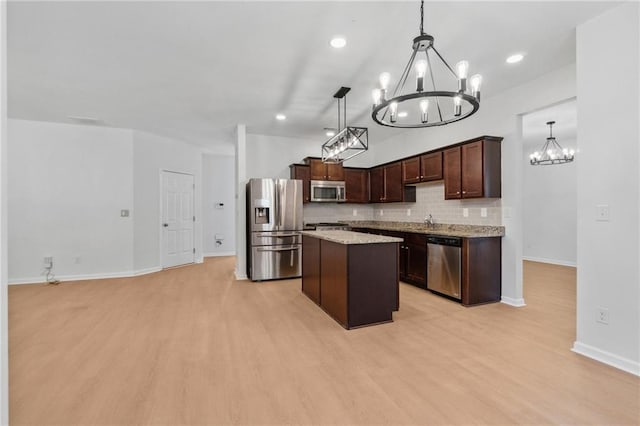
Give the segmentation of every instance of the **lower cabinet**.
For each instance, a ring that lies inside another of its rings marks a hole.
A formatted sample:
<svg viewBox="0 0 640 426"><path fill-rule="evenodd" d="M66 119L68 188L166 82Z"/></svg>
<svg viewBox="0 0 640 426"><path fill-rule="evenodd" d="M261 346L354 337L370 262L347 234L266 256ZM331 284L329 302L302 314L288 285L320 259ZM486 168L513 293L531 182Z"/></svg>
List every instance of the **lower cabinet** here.
<svg viewBox="0 0 640 426"><path fill-rule="evenodd" d="M461 258L461 303L466 306L497 302L501 300L501 237L487 237L483 238L463 238ZM369 228L352 228L352 231L397 237L404 239L399 248L399 280L426 289L427 285L427 261L428 257L427 244L427 234L385 230Z"/></svg>

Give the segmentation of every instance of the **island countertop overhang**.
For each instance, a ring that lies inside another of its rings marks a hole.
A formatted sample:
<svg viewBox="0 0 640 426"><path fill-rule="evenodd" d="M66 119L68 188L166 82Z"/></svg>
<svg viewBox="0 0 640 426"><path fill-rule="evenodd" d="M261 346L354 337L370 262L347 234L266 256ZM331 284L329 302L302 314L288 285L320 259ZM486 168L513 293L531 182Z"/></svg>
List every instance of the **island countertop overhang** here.
<svg viewBox="0 0 640 426"><path fill-rule="evenodd" d="M312 237L345 245L364 244L397 243L403 242L402 238L362 233L358 232L338 230L327 230L325 231L302 231L302 235L306 235Z"/></svg>

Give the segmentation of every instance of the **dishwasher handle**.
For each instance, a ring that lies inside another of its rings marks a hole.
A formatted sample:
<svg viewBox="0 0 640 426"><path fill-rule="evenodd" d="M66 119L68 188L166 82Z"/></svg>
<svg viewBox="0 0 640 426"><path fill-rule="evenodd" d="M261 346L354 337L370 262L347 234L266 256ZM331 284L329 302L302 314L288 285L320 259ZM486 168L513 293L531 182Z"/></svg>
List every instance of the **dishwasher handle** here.
<svg viewBox="0 0 640 426"><path fill-rule="evenodd" d="M458 237L440 236L431 236L427 237L427 244L443 245L446 246L462 247L462 238Z"/></svg>

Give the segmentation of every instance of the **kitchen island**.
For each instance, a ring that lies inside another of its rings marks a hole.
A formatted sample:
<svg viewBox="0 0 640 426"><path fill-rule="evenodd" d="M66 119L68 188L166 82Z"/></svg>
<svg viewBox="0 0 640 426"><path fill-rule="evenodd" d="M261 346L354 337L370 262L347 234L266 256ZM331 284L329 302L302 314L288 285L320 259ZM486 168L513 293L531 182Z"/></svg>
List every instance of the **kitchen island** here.
<svg viewBox="0 0 640 426"><path fill-rule="evenodd" d="M303 231L302 292L346 329L388 322L392 321L392 312L399 309L399 277L398 263L400 238L337 230L327 231Z"/></svg>

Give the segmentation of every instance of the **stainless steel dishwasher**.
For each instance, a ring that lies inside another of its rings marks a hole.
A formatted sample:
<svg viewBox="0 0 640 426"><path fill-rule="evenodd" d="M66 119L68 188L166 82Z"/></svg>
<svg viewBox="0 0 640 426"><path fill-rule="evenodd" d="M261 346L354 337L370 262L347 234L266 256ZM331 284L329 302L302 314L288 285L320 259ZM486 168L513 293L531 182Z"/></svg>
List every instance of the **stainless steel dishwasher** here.
<svg viewBox="0 0 640 426"><path fill-rule="evenodd" d="M461 300L461 257L462 239L457 237L433 236L427 237L427 289L437 293L442 294L457 300Z"/></svg>

